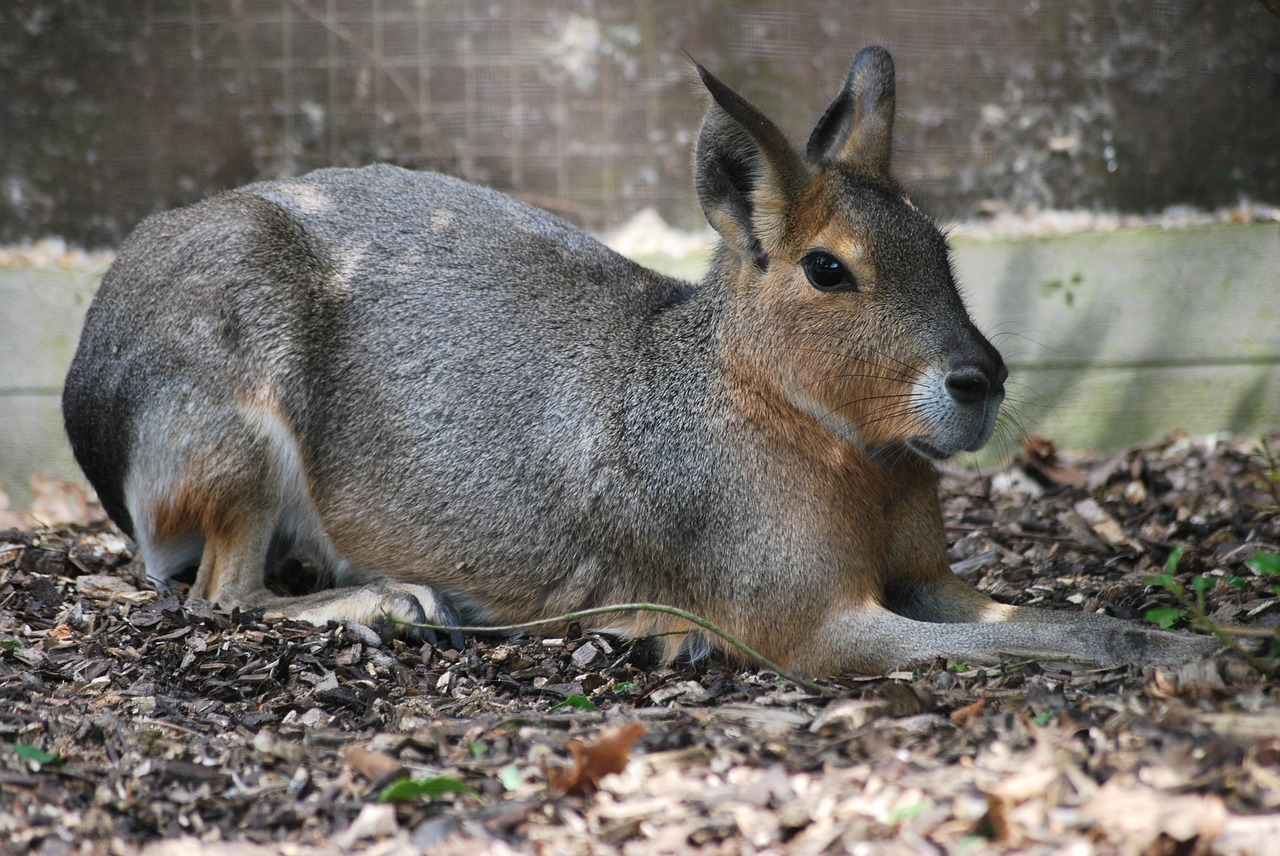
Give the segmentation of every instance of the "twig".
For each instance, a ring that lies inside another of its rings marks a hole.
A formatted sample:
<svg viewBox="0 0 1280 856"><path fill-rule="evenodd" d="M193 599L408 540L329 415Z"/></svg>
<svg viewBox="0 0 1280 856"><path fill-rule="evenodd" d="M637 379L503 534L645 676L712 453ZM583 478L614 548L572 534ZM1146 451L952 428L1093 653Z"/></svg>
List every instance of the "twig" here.
<svg viewBox="0 0 1280 856"><path fill-rule="evenodd" d="M566 613L558 616L510 625L478 626L463 626L439 625L402 621L396 622L409 626L436 631L484 634L524 631L548 625L578 621L585 618L622 612L648 611L676 616L716 635L764 668L815 693L830 694L833 689L784 669L752 648L732 634L700 616L679 608L650 603L629 603L599 607Z"/></svg>
<svg viewBox="0 0 1280 856"><path fill-rule="evenodd" d="M1268 628L1233 626L1229 625L1223 626L1221 625L1217 628L1223 633L1230 636L1250 637L1259 638L1274 638L1280 635L1280 630Z"/></svg>

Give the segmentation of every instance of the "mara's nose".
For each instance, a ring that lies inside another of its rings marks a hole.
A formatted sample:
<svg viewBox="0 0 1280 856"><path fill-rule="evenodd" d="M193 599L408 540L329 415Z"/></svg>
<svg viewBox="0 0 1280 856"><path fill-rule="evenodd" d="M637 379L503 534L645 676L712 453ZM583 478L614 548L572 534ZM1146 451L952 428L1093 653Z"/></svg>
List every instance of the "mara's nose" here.
<svg viewBox="0 0 1280 856"><path fill-rule="evenodd" d="M992 390L994 385L993 380L987 373L976 367L967 367L948 372L945 377L945 386L951 397L958 403L964 405L971 405L978 404L985 400Z"/></svg>
<svg viewBox="0 0 1280 856"><path fill-rule="evenodd" d="M950 352L948 362L949 368L944 377L944 384L948 394L954 402L965 407L984 404L993 397L1003 397L1004 385L1008 377L1008 370L1000 353L977 329L969 325L966 333Z"/></svg>

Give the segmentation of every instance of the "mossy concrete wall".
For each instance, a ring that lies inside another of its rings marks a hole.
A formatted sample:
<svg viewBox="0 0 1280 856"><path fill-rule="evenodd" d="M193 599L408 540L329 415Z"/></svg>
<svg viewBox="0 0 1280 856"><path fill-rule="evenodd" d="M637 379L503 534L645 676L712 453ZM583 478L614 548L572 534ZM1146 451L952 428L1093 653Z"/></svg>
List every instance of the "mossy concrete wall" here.
<svg viewBox="0 0 1280 856"><path fill-rule="evenodd" d="M1142 230L1000 240L954 239L956 270L975 320L1001 348L1011 366L1006 440L1025 430L1038 430L1064 447L1106 449L1156 437L1171 431L1256 433L1280 429L1280 223ZM18 508L28 502L27 483L31 472L73 477L77 471L62 434L58 395L90 297L102 270L80 268L0 267L0 465L0 478ZM644 260L686 276L696 276L706 258Z"/></svg>
<svg viewBox="0 0 1280 856"><path fill-rule="evenodd" d="M1004 352L1011 369L1010 416L1069 447L1104 449L1146 440L1172 431L1249 433L1280 429L1280 223L1266 223L1169 230L1149 229L1001 241L955 240L955 263L975 318Z"/></svg>
<svg viewBox="0 0 1280 856"><path fill-rule="evenodd" d="M17 509L29 504L29 481L31 474L80 477L64 435L59 403L63 379L76 347L85 312L103 272L101 267L19 266L0 268L0 485Z"/></svg>

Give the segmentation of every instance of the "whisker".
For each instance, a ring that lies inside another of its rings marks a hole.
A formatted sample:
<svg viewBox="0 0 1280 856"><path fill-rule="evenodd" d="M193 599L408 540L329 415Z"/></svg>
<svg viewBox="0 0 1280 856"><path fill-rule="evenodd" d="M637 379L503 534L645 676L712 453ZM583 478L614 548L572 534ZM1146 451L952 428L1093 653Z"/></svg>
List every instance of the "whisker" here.
<svg viewBox="0 0 1280 856"><path fill-rule="evenodd" d="M913 412L913 408L908 406L903 408L891 409L887 408L879 412L872 418L866 419L858 423L854 427L860 432L871 426L893 419L909 415Z"/></svg>
<svg viewBox="0 0 1280 856"><path fill-rule="evenodd" d="M852 372L826 376L800 386L801 390L808 390L809 388L832 384L838 381L844 381L856 379L866 379L888 381L895 383L903 383L895 378L890 378L880 375L864 373L852 373ZM892 393L896 395L908 395L913 393L905 391L900 393Z"/></svg>
<svg viewBox="0 0 1280 856"><path fill-rule="evenodd" d="M894 394L892 395L868 396L847 401L827 411L820 421L824 422L832 416L847 408L870 401L883 400L899 400L905 398L910 402L910 394ZM849 420L848 425L860 430L871 422L862 422L855 426L853 422ZM903 414L911 413L912 409L909 405L900 411Z"/></svg>
<svg viewBox="0 0 1280 856"><path fill-rule="evenodd" d="M793 345L780 345L767 348L767 350L785 350L803 353L815 353L845 361L851 359L884 370L886 379L894 379L906 382L915 382L920 374L915 371L907 372L852 353L838 353L824 350ZM872 353L876 356L885 356L877 354Z"/></svg>
<svg viewBox="0 0 1280 856"><path fill-rule="evenodd" d="M890 354L863 342L857 342L856 347L861 350L869 352L898 364L906 371L916 375L919 371L910 364ZM834 334L826 331L804 331L803 335L835 339L844 343L848 341Z"/></svg>

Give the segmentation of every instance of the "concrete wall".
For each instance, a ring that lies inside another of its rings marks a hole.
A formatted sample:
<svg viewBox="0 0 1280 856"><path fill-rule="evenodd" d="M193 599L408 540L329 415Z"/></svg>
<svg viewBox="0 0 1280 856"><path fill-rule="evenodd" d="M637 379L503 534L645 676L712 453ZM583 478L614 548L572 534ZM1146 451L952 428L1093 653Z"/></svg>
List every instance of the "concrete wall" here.
<svg viewBox="0 0 1280 856"><path fill-rule="evenodd" d="M954 239L956 269L976 321L1002 349L1012 369L1005 446L1022 430L1039 430L1064 447L1106 449L1159 436L1170 431L1256 433L1280 429L1280 222L1177 229L1136 229L1055 237L998 240ZM77 471L62 437L57 395L101 266L0 267L0 411L0 477L18 508L26 503L29 474L74 475ZM694 276L706 259L645 258L647 262Z"/></svg>
<svg viewBox="0 0 1280 856"><path fill-rule="evenodd" d="M958 274L969 295L972 312L1005 354L1011 368L1010 409L1019 422L1071 447L1105 449L1156 437L1171 431L1252 433L1280 428L1280 223L1169 230L1149 229L1037 239L955 242Z"/></svg>

